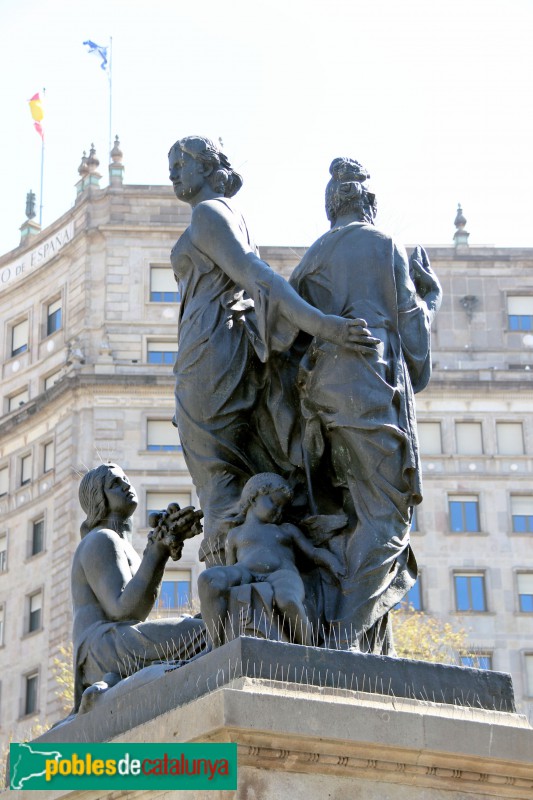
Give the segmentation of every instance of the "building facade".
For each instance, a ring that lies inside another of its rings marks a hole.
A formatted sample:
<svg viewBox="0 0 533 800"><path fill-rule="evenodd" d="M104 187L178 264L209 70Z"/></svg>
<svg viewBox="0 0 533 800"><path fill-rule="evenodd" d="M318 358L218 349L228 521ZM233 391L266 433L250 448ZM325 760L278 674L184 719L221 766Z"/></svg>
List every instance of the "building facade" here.
<svg viewBox="0 0 533 800"><path fill-rule="evenodd" d="M456 620L468 630L471 645L479 655L479 665L512 673L517 702L531 716L533 705L533 551L530 536L533 520L532 462L533 412L533 253L532 249L458 248L429 248L430 258L441 279L445 295L433 335L434 376L427 390L417 396L417 415L425 482L424 501L417 511L413 543L422 573L414 600L421 609Z"/></svg>
<svg viewBox="0 0 533 800"><path fill-rule="evenodd" d="M140 553L148 531L147 514L173 500L188 504L197 500L171 420L174 406L172 367L177 347L179 296L169 264L169 250L190 221L189 207L176 201L171 187L124 185L122 155L117 142L112 153L109 186L101 188L95 151L81 161L75 206L43 232L30 222L23 224L20 247L0 258L0 362L3 376L0 404L0 739L21 739L38 719L49 725L62 716L54 663L71 637L70 566L83 516L76 497L80 475L103 460L122 464L139 493L134 543ZM427 250L444 287L444 302L433 333L434 374L430 387L416 398L424 469L425 497L413 525L413 544L422 575L409 600L418 608L467 628L480 666L511 672L520 709L531 715L533 703L533 249L469 248L463 224L454 245ZM170 614L193 603L198 572L197 542L188 541L181 562L169 562L156 614ZM287 277L305 250L265 246L260 253L274 267Z"/></svg>

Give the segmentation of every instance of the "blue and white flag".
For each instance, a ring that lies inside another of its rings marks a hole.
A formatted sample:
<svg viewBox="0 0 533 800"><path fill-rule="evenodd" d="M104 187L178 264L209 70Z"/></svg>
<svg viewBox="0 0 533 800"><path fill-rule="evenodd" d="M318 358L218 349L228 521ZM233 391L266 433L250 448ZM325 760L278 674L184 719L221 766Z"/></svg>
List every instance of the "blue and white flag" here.
<svg viewBox="0 0 533 800"><path fill-rule="evenodd" d="M90 54L94 54L101 58L102 62L100 65L102 70L107 71L108 60L107 55L108 47L101 46L90 40L87 40L82 43L88 48L87 52Z"/></svg>

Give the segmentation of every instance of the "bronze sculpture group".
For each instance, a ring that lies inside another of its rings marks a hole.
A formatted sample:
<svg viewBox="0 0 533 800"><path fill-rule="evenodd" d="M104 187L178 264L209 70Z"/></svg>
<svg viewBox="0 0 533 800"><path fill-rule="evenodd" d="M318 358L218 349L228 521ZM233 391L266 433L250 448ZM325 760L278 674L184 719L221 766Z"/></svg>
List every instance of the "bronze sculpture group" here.
<svg viewBox="0 0 533 800"><path fill-rule="evenodd" d="M425 387L431 372L430 327L441 301L441 288L424 251L417 247L410 259L390 238L374 227L375 197L364 185L369 176L358 162L344 157L333 160L326 190L326 212L332 228L310 247L288 283L261 260L233 197L243 182L224 155L210 140L195 136L176 141L169 153L170 178L177 198L192 206L191 223L172 250L171 261L181 295L175 417L185 458L204 512L204 536L199 553L207 566L198 584L203 619L166 621L172 632L143 621L151 610L169 553L179 554L181 541L198 531L198 517L190 509L167 508L139 564L124 537L135 502L130 488L123 491L123 511L114 508L106 476L103 489L108 508L79 545L73 567L76 661L79 692L106 673L118 673L110 662L153 663L169 640L175 642L169 657L181 661L207 645L218 646L241 631L306 644L384 654L394 653L388 613L415 583L418 569L408 540L413 507L421 501L421 479L413 395ZM110 553L100 579L93 579L94 562L107 549ZM124 484L127 480L119 468L113 467Z"/></svg>

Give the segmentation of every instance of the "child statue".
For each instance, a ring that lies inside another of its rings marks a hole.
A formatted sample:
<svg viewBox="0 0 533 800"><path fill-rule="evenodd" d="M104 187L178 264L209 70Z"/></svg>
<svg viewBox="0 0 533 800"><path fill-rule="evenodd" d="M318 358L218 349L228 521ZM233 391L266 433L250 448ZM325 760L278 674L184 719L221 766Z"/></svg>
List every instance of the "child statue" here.
<svg viewBox="0 0 533 800"><path fill-rule="evenodd" d="M232 588L246 584L267 582L272 586L274 610L283 618L285 628L289 628L291 641L309 646L313 640L311 624L305 606L305 587L295 562L296 548L317 565L327 568L334 576L344 575L343 567L338 558L326 547L315 547L295 525L282 521L284 510L294 495L287 481L274 473L261 473L250 478L243 489L239 507L239 515L235 520L226 540L226 566L214 566L202 572L197 583L203 618L214 647L221 646L229 637L227 627L229 595Z"/></svg>

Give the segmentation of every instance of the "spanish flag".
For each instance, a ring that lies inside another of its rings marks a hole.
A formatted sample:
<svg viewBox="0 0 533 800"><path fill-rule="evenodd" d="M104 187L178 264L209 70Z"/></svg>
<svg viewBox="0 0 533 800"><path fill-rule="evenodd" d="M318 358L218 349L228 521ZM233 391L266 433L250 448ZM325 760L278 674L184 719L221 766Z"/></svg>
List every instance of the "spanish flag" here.
<svg viewBox="0 0 533 800"><path fill-rule="evenodd" d="M44 116L44 112L39 93L35 93L29 101L30 111L32 117L34 121L34 127L43 140L44 138L44 132L41 123Z"/></svg>

